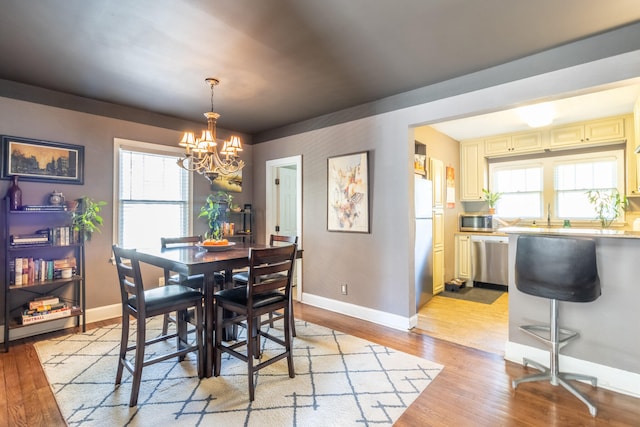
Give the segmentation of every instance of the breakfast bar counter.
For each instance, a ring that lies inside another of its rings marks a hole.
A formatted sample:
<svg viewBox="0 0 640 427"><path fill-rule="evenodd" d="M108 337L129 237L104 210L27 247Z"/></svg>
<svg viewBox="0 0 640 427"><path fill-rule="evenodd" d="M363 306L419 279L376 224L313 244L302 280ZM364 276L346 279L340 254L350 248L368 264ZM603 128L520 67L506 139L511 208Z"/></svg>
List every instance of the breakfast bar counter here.
<svg viewBox="0 0 640 427"><path fill-rule="evenodd" d="M593 239L596 243L597 268L601 284L602 296L591 303L580 303L560 302L559 322L561 326L579 331L581 337L561 349L561 370L589 374L598 377L598 386L640 397L640 335L638 331L640 324L640 305L638 276L640 257L640 232L627 230L529 227L507 227L499 230L509 235L509 337L504 358L522 364L522 357L527 357L548 366L548 349L541 343L518 329L522 324L549 324L549 300L525 294L517 290L515 283L515 260L519 235L550 235L558 237L581 237Z"/></svg>

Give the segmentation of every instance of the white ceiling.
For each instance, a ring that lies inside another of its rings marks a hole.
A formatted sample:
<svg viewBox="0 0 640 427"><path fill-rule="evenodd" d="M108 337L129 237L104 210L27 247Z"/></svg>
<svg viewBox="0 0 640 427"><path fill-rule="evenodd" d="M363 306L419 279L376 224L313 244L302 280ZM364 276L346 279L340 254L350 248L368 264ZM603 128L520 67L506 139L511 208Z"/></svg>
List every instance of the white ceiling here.
<svg viewBox="0 0 640 427"><path fill-rule="evenodd" d="M554 107L555 117L551 126L631 113L633 112L634 104L640 96L640 81L630 81L621 86L612 89L600 90L593 88L594 92L582 95L553 100L549 100ZM530 126L523 122L515 108L471 117L429 125L442 133L458 141L501 134L531 130Z"/></svg>

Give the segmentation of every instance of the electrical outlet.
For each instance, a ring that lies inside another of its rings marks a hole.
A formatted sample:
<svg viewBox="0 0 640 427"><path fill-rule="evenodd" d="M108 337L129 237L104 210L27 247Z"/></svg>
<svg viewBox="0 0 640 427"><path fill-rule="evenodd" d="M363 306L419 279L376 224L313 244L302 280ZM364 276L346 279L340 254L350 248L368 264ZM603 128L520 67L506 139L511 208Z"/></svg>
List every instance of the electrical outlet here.
<svg viewBox="0 0 640 427"><path fill-rule="evenodd" d="M165 286L165 280L164 276L160 276L158 280L159 287L160 286Z"/></svg>
<svg viewBox="0 0 640 427"><path fill-rule="evenodd" d="M348 284L342 284L341 287L341 291L342 295L346 295L348 294L347 285Z"/></svg>

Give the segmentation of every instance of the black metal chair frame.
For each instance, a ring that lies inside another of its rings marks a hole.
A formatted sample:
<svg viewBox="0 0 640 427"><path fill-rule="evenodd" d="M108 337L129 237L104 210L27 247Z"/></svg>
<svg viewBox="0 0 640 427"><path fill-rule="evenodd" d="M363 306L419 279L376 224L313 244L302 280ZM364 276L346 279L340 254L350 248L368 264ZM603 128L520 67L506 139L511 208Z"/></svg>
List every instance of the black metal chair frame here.
<svg viewBox="0 0 640 427"><path fill-rule="evenodd" d="M247 363L249 396L250 402L254 400L255 393L254 376L259 370L280 360L286 358L290 377L295 378L292 350L292 340L290 328L292 315L290 308L293 266L295 261L297 244L257 249L251 248L249 259L249 280L246 287L237 287L220 291L214 295L215 324L214 366L214 376L220 376L222 353L227 353ZM260 316L281 309L284 316L284 340L261 329ZM283 347L283 351L254 365L254 357L259 354L259 336L269 340ZM233 343L223 344L222 338L224 327L246 323L246 335L244 340ZM242 347L246 347L245 354L237 350ZM228 315L224 314L227 309Z"/></svg>
<svg viewBox="0 0 640 427"><path fill-rule="evenodd" d="M179 361L184 360L186 354L196 351L198 375L201 379L204 375L203 322L202 293L191 288L179 285L160 287L144 290L139 260L135 249L126 249L113 245L122 301L122 332L115 385L121 384L124 367L133 375L129 407L137 406L143 367L177 356ZM171 312L177 312L177 333L163 334L154 338L146 339L146 319ZM174 350L145 360L145 346L168 340L176 337L176 346ZM188 309L193 309L195 314L195 344L188 341L186 319ZM129 345L130 316L137 320L135 345ZM130 350L135 352L133 363L127 359L127 354Z"/></svg>

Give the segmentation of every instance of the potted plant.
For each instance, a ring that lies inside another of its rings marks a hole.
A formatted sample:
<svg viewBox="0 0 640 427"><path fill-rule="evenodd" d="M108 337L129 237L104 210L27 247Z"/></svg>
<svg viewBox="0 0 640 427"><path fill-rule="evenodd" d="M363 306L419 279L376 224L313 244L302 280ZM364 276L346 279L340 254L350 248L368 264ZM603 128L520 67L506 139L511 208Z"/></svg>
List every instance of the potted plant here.
<svg viewBox="0 0 640 427"><path fill-rule="evenodd" d="M79 236L84 241L90 241L93 232L99 232L103 224L103 219L100 213L102 209L107 203L104 201L95 201L88 197L83 197L78 200L78 205L79 207L72 212L72 228Z"/></svg>
<svg viewBox="0 0 640 427"><path fill-rule="evenodd" d="M233 196L223 191L218 191L217 193L209 195L206 200L200 211L199 218L203 217L206 218L209 229L205 234L205 238L219 240L222 236L222 226L221 221L224 217L223 213L232 207L232 202Z"/></svg>
<svg viewBox="0 0 640 427"><path fill-rule="evenodd" d="M594 207L596 214L596 218L600 221L602 228L607 228L615 221L628 206L629 202L626 196L620 195L619 191L615 190L589 190L587 193L588 200Z"/></svg>
<svg viewBox="0 0 640 427"><path fill-rule="evenodd" d="M487 189L483 188L482 190L484 197L484 199L487 203L489 207L489 213L494 214L495 212L495 206L499 199L501 198L502 194L497 192L492 192Z"/></svg>

